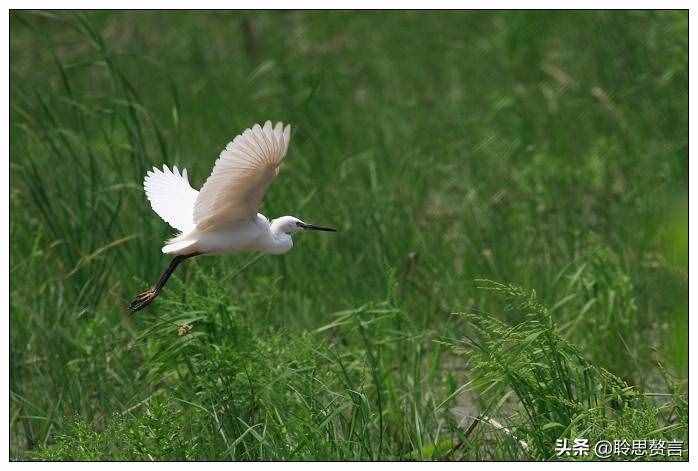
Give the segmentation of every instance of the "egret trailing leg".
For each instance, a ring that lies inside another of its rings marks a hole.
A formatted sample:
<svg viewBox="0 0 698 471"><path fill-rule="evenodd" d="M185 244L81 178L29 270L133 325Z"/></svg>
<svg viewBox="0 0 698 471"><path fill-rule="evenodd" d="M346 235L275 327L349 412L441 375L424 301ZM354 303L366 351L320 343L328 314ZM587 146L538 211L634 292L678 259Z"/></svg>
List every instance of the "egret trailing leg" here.
<svg viewBox="0 0 698 471"><path fill-rule="evenodd" d="M160 293L166 283L179 264L185 260L200 254L195 253L187 255L178 255L173 258L169 265L161 275L156 284L152 287L136 296L133 301L129 305L129 310L136 312L148 306Z"/></svg>

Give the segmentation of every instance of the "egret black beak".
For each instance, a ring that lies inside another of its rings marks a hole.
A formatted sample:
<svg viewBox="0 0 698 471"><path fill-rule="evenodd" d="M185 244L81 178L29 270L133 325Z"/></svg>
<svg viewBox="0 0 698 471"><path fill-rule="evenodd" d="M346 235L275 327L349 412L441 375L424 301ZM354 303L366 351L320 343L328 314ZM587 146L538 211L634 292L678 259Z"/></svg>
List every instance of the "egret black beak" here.
<svg viewBox="0 0 698 471"><path fill-rule="evenodd" d="M315 230L322 231L334 232L338 231L334 228L326 227L298 222L297 224L304 229Z"/></svg>

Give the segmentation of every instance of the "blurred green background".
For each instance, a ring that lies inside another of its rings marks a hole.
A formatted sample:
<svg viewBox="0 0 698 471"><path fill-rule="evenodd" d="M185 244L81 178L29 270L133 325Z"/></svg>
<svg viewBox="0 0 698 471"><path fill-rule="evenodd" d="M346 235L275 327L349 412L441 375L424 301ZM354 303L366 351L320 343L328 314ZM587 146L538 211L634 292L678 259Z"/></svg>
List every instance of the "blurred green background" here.
<svg viewBox="0 0 698 471"><path fill-rule="evenodd" d="M463 434L441 404L468 380L468 362L453 355L442 341L467 335L468 327L450 313L480 309L516 323L474 280L483 278L525 286L547 305L561 335L578 346L586 358L640 390L659 395L685 391L688 350L688 17L686 12L298 12L14 12L10 12L11 177L11 457L57 459L369 459L454 458L453 454L435 455L444 438ZM337 234L302 234L291 252L281 257L229 256L188 261L153 307L132 318L123 308L133 296L154 281L167 262L159 247L173 231L150 210L141 186L146 169L164 164L188 168L194 188L203 184L218 153L239 131L270 118L293 124L289 154L261 209L270 218L288 214L340 228ZM464 459L520 459L504 442L488 446L488 456L464 451ZM191 335L177 335L183 324L192 325Z"/></svg>

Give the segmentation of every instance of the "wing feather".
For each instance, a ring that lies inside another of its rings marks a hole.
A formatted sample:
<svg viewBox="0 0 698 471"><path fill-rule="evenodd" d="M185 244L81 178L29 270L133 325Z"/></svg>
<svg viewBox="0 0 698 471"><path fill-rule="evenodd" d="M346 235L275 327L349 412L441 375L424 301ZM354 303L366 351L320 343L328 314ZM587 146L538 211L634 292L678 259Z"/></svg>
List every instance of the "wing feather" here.
<svg viewBox="0 0 698 471"><path fill-rule="evenodd" d="M153 210L172 227L181 231L186 232L194 228L193 211L198 192L191 187L188 179L187 170L183 169L181 173L175 165L171 171L165 164L162 171L154 166L153 170L147 172L144 182L145 192Z"/></svg>
<svg viewBox="0 0 698 471"><path fill-rule="evenodd" d="M251 128L244 131L232 140L221 153L215 163L211 174L201 189L194 205L193 220L197 227L202 230L228 223L251 218L257 213L267 188L278 174L279 166L287 151L290 138L290 125L285 126L280 122L274 126L268 121L262 126L256 124Z"/></svg>

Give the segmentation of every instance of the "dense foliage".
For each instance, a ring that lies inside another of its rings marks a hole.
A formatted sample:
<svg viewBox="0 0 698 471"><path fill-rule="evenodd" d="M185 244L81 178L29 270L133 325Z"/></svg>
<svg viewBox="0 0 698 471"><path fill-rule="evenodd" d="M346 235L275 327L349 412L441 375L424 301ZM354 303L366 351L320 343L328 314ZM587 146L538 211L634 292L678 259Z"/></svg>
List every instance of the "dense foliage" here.
<svg viewBox="0 0 698 471"><path fill-rule="evenodd" d="M559 438L687 440L687 359L688 17L686 12L270 12L186 13L128 12L62 13L13 11L10 16L11 87L10 228L11 252L10 335L11 455L12 459L204 459L209 460L310 459L556 459L555 444ZM289 214L341 228L338 234L301 234L291 252L281 257L243 255L186 261L155 304L132 318L124 308L133 295L154 281L167 262L158 249L172 231L149 209L140 184L150 166L166 164L188 168L195 187L203 183L217 154L239 130L266 119L289 121L295 127L289 154L262 210L269 217Z"/></svg>

